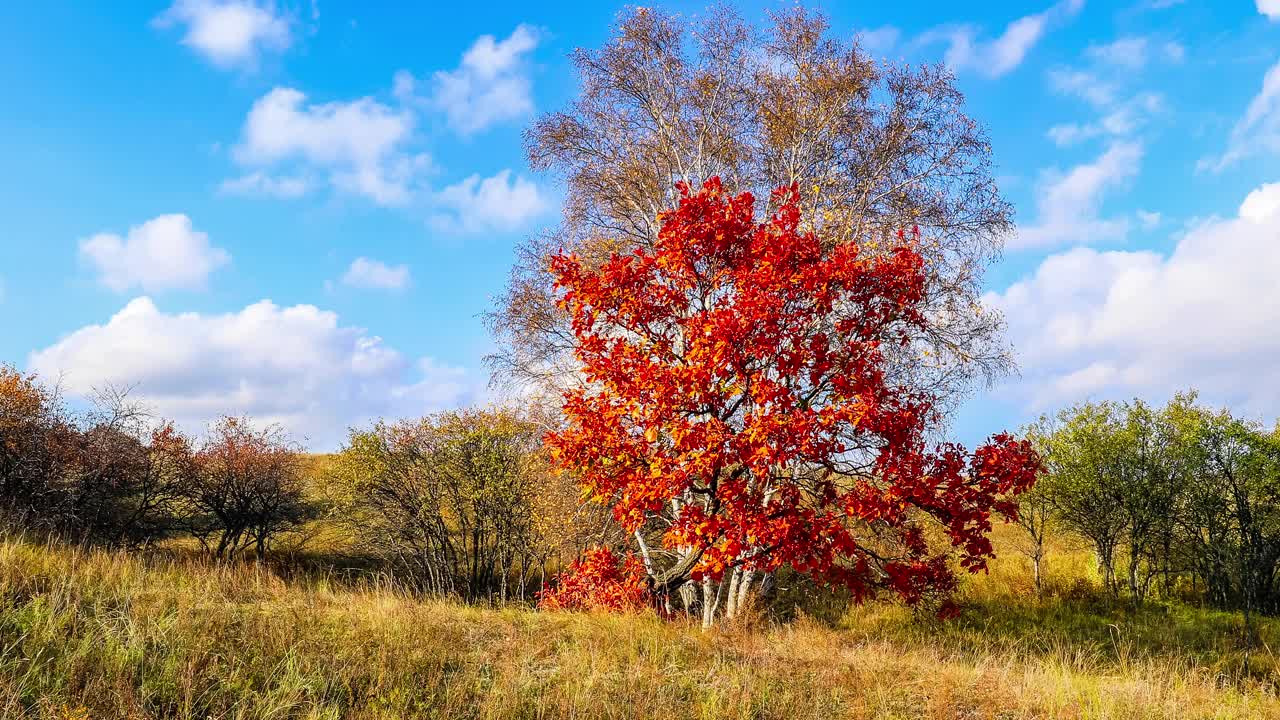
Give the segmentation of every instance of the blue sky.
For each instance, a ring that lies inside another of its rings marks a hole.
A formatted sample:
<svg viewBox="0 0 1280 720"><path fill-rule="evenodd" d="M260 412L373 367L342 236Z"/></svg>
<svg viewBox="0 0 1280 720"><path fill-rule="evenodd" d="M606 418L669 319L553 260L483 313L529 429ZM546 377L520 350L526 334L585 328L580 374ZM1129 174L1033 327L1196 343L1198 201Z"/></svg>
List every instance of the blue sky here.
<svg viewBox="0 0 1280 720"><path fill-rule="evenodd" d="M103 383L128 383L154 409L193 428L218 412L246 413L281 422L319 448L335 447L348 425L486 400L484 357L492 345L479 317L502 288L519 238L556 223L560 189L525 165L519 133L536 113L558 108L576 92L567 53L603 43L618 6L486 2L450 5L241 0L152 2L8 3L0 7L0 84L9 96L0 119L0 317L0 361L57 378L72 399ZM956 436L970 442L1076 399L1138 396L1160 400L1179 387L1198 386L1206 399L1264 419L1277 415L1280 296L1280 172L1280 1L1064 0L1054 3L820 3L834 29L893 59L949 63L971 111L990 131L1000 184L1016 208L1019 233L988 277L988 303L1005 312L1022 374L976 396L956 418ZM697 15L705 2L663 4L664 8ZM774 3L755 3L743 11L756 20Z"/></svg>

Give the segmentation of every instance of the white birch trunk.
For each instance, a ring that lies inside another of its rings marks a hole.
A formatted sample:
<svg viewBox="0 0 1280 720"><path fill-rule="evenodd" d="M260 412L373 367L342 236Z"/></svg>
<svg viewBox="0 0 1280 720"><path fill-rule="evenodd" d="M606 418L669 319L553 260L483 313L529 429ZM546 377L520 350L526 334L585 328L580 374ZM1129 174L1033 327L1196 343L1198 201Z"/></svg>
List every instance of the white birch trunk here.
<svg viewBox="0 0 1280 720"><path fill-rule="evenodd" d="M738 596L739 592L739 587L743 574L741 567L735 567L730 574L726 604L726 617L732 619L736 616L739 606Z"/></svg>
<svg viewBox="0 0 1280 720"><path fill-rule="evenodd" d="M705 577L702 581L702 628L705 630L711 628L713 624L715 608L714 604L716 599L712 592L712 584L710 579Z"/></svg>
<svg viewBox="0 0 1280 720"><path fill-rule="evenodd" d="M750 601L751 593L751 586L755 575L755 571L745 571L739 584L738 591L738 596L735 604L736 612L739 613L747 606Z"/></svg>

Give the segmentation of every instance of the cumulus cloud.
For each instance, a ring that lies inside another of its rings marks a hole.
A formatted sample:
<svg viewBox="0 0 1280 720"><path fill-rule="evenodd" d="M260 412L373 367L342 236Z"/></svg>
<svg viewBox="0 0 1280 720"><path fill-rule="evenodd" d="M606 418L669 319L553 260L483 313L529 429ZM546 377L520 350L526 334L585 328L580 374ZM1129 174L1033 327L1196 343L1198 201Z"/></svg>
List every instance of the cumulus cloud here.
<svg viewBox="0 0 1280 720"><path fill-rule="evenodd" d="M220 183L219 191L226 194L297 198L325 185L337 192L364 197L379 205L409 207L424 214L430 226L439 231L457 233L514 230L546 209L547 199L536 184L505 169L485 179L476 174L443 188L429 184L426 179L437 170L427 153L419 151L425 140L419 126L432 113L439 112L458 133L466 135L533 110L526 57L538 45L538 31L523 24L502 41L488 34L477 39L464 55L458 69L434 74L429 93L420 95L417 81L406 71L396 73L390 95L396 99L386 102L368 96L350 101L312 102L298 89L278 86L260 98L251 107L232 155L242 173Z"/></svg>
<svg viewBox="0 0 1280 720"><path fill-rule="evenodd" d="M1251 101L1244 115L1233 127L1226 151L1218 157L1201 159L1199 168L1218 172L1247 157L1261 153L1280 153L1280 60L1265 73L1260 90Z"/></svg>
<svg viewBox="0 0 1280 720"><path fill-rule="evenodd" d="M1256 0L1256 9L1270 20L1275 21L1280 20L1280 0Z"/></svg>
<svg viewBox="0 0 1280 720"><path fill-rule="evenodd" d="M209 274L230 262L230 256L225 250L211 246L206 233L195 230L189 218L181 213L158 216L130 229L125 236L104 232L79 241L80 258L94 268L105 286L117 292L140 288L148 293L171 289L204 289Z"/></svg>
<svg viewBox="0 0 1280 720"><path fill-rule="evenodd" d="M973 71L994 78L1002 76L1019 66L1033 47L1040 41L1049 29L1074 17L1084 7L1084 0L1062 0L1044 11L1019 18L1009 23L999 36L990 40L979 39L979 29L971 25L941 27L926 32L917 39L917 44L930 44L935 41L945 41L948 46L944 58L946 64L958 72Z"/></svg>
<svg viewBox="0 0 1280 720"><path fill-rule="evenodd" d="M409 151L415 119L410 112L393 108L368 97L347 102L307 103L305 94L295 89L277 87L255 102L245 122L240 143L233 149L236 161L257 171L223 185L229 191L293 195L306 191L306 185L296 174L312 172L327 174L333 188L368 198L381 205L402 205L409 200L414 182L430 164L428 155ZM271 176L270 171L288 167L294 174L294 178Z"/></svg>
<svg viewBox="0 0 1280 720"><path fill-rule="evenodd" d="M1213 218L1192 224L1168 255L1149 251L1100 251L1082 247L1049 257L1030 275L1002 292L987 295L986 303L1004 312L1023 373L1020 380L1007 389L1037 411L1086 397L1165 396L1176 389L1195 386L1211 401L1229 403L1248 412L1272 412L1280 402L1280 368L1272 361L1280 351L1280 337L1273 323L1280 314L1280 286L1274 279L1280 261L1280 187L1279 183L1259 187L1246 197L1234 218Z"/></svg>
<svg viewBox="0 0 1280 720"><path fill-rule="evenodd" d="M367 289L401 290L407 287L410 281L410 271L407 265L390 266L382 262L363 257L359 257L352 262L342 278L342 283L348 286Z"/></svg>
<svg viewBox="0 0 1280 720"><path fill-rule="evenodd" d="M256 66L260 54L268 51L279 52L288 48L291 43L291 30L288 18L277 12L273 4L262 4L253 0L176 0L167 10L155 19L156 26L166 28L180 25L186 29L182 42L199 53L216 66L223 68L243 67L250 68Z"/></svg>
<svg viewBox="0 0 1280 720"><path fill-rule="evenodd" d="M1085 244L1122 239L1128 231L1128 218L1102 218L1099 212L1106 192L1121 186L1137 174L1143 153L1141 144L1130 141L1116 141L1094 161L1075 166L1067 171L1051 170L1043 173L1036 193L1037 219L1033 224L1019 227L1017 235L1008 243L1011 250L1069 244Z"/></svg>
<svg viewBox="0 0 1280 720"><path fill-rule="evenodd" d="M517 229L547 209L548 201L535 184L521 177L513 177L511 170L503 170L493 176L481 179L479 175L473 175L437 193L434 199L438 211L431 218L431 226L440 232L471 233L487 231L508 231Z"/></svg>
<svg viewBox="0 0 1280 720"><path fill-rule="evenodd" d="M500 41L491 35L480 36L464 54L458 67L454 70L436 72L431 78L429 96L420 99L417 80L407 71L398 72L395 81L395 94L403 100L424 104L433 109L443 113L450 127L461 135L471 135L501 122L521 117L531 112L533 107L527 57L539 44L539 32L531 26L521 24L506 38Z"/></svg>
<svg viewBox="0 0 1280 720"><path fill-rule="evenodd" d="M244 414L264 422L277 422L318 449L331 449L342 441L348 427L381 418L406 417L471 403L480 396L481 387L468 372L424 358L412 360L361 328L340 325L337 314L309 305L282 307L265 300L226 314L167 313L146 296L133 300L103 324L83 327L29 356L29 369L48 377L59 377L65 391L80 397L106 385L133 386L133 397L194 432L220 414Z"/></svg>

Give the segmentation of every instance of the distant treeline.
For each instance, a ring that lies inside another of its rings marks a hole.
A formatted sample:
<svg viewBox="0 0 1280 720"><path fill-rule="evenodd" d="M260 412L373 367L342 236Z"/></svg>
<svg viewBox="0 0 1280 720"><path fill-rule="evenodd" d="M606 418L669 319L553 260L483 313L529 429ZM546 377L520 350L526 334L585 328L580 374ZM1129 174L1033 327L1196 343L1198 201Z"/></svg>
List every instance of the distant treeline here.
<svg viewBox="0 0 1280 720"><path fill-rule="evenodd" d="M339 454L309 457L276 426L259 427L245 418L222 417L197 441L132 404L124 393L102 392L88 412L73 415L38 378L0 366L0 518L7 529L48 532L82 543L136 549L186 537L213 558L264 557L286 538L295 549L309 537L306 529L322 522L341 531L345 551L358 554L408 588L472 600L529 599L554 573L591 544L625 545L623 534L603 507L583 503L574 479L550 471L538 423L508 410L465 410L354 430ZM1039 587L1051 534L1076 535L1093 545L1103 588L1141 603L1151 596L1193 600L1248 613L1280 614L1280 432L1198 405L1194 394L1181 394L1159 409L1141 401L1084 403L1038 421L1026 430L1044 460L1044 473L1033 491L1022 498L1019 516Z"/></svg>
<svg viewBox="0 0 1280 720"><path fill-rule="evenodd" d="M73 415L40 379L0 366L0 524L10 530L46 532L77 542L135 550L178 538L192 539L213 558L264 557L284 537L295 547L308 536L303 530L320 520L344 530L347 549L373 560L403 586L475 600L529 598L556 568L609 528L602 514L579 508L576 489L569 480L551 476L543 459L539 429L508 411L463 411L354 431L342 453L317 460L289 441L278 426L259 427L246 418L225 417L214 422L200 442L150 415L120 392L100 392L88 412Z"/></svg>
<svg viewBox="0 0 1280 720"><path fill-rule="evenodd" d="M86 543L139 548L182 533L195 538L214 555L230 558L251 547L262 553L278 533L307 521L313 514L302 492L300 454L273 429L255 430L245 420L226 418L214 424L205 443L197 446L170 423L155 423L121 392L99 392L92 409L80 418L67 413L56 394L32 377L0 366L0 506L10 527L54 532Z"/></svg>
<svg viewBox="0 0 1280 720"><path fill-rule="evenodd" d="M1280 613L1280 431L1199 406L1194 393L1179 394L1161 409L1140 401L1084 403L1042 419L1028 430L1045 463L1045 472L1032 494L1021 499L1020 521L1032 541L1027 548L1040 578L1045 536L1060 527L1087 539L1095 549L1103 582L1114 594L1126 594L1139 604L1151 594L1202 599L1217 607L1270 614Z"/></svg>

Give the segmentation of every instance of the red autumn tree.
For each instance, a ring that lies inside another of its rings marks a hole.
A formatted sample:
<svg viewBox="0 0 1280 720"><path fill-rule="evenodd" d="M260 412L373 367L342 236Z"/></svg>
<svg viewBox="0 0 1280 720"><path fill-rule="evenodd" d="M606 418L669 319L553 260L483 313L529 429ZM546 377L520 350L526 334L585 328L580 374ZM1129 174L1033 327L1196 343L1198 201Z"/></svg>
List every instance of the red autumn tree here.
<svg viewBox="0 0 1280 720"><path fill-rule="evenodd" d="M993 551L987 538L992 514L1015 515L1015 496L1033 484L1039 463L1029 445L1002 433L970 455L954 443L931 446L925 438L941 419L934 398L891 372L890 353L921 352L911 343L929 330L926 272L916 237L900 234L891 252L864 253L858 243L830 244L802 225L796 187L774 191L772 216L757 223L753 195L726 196L715 177L696 193L682 185L679 208L664 214L657 244L591 267L572 254L559 254L550 261L561 305L570 315L583 382L564 396L565 426L546 438L559 467L576 473L593 499L611 505L617 520L634 533L651 590L672 609L672 593L709 626L720 614L731 616L783 564L824 583L842 583L858 601L886 587L910 602L951 590L956 582L946 556L927 542L930 520L948 538L963 569L981 570Z"/></svg>

